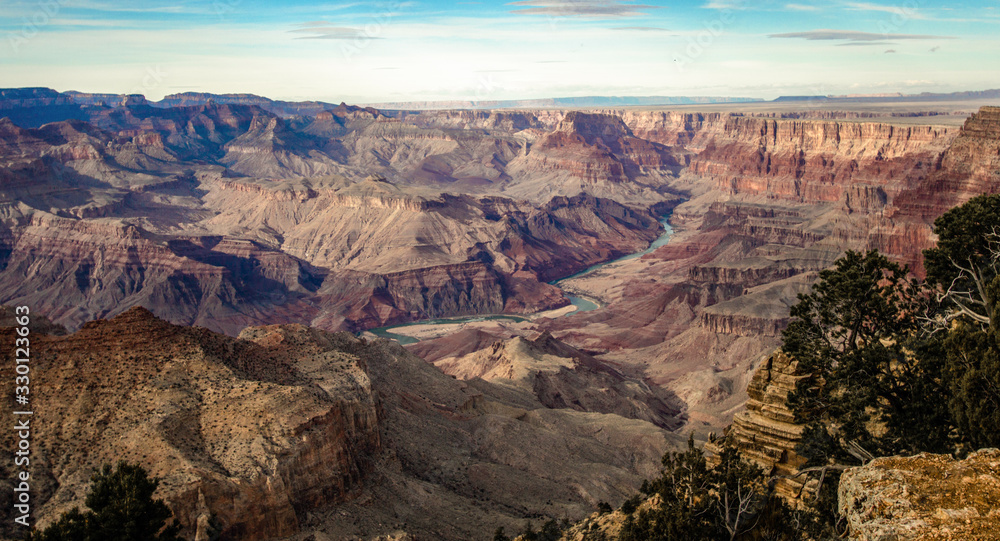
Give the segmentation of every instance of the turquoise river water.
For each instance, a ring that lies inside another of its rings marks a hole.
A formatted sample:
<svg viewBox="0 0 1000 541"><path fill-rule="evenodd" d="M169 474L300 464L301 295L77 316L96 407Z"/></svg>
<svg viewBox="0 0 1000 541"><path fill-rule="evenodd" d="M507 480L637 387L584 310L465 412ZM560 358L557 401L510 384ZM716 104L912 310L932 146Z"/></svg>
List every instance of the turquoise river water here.
<svg viewBox="0 0 1000 541"><path fill-rule="evenodd" d="M499 314L497 315L479 315L432 319L371 329L369 331L378 336L393 339L404 345L418 342L418 339L408 336L390 332L389 329L422 325L433 325L495 320L525 321L530 318L513 315ZM659 220L664 228L664 233L652 242L648 248L640 252L633 253L613 260L591 266L577 273L549 283L558 287L564 281L580 277L607 266L623 261L641 257L668 243L673 233L673 228L668 224L670 215L665 215ZM577 309L569 314L589 311L599 308L599 305L588 299L570 295L565 296Z"/></svg>

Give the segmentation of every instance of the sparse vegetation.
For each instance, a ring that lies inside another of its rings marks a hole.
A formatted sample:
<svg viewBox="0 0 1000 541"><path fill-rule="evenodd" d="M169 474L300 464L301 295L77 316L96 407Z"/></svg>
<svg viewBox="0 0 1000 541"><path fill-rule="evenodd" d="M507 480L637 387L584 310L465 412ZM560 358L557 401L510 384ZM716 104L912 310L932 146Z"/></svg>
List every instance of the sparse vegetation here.
<svg viewBox="0 0 1000 541"><path fill-rule="evenodd" d="M925 251L926 281L905 280L906 271L874 251L864 255L849 251L832 269L821 273L821 280L792 310L793 321L784 333L784 348L811 377L801 381L789 401L800 422L808 424L797 450L825 481L814 507L814 538L837 533L836 496L828 493L844 467L862 464L877 456L931 452L961 455L975 449L1000 445L1000 346L995 311L1000 292L1000 195L981 195L949 211L935 221L938 247Z"/></svg>
<svg viewBox="0 0 1000 541"><path fill-rule="evenodd" d="M179 527L175 525L165 526L172 515L170 509L160 500L154 500L152 496L160 481L156 478L150 479L143 467L119 461L113 470L110 465L104 465L102 469L93 475L85 502L89 510L83 513L77 508L63 514L58 521L42 531L33 531L27 539L35 541L179 541L177 534Z"/></svg>
<svg viewBox="0 0 1000 541"><path fill-rule="evenodd" d="M755 465L742 459L735 448L724 444L715 467L709 467L702 450L695 446L693 438L689 438L687 451L681 452L670 452L663 456L664 471L660 477L643 485L643 491L647 496L648 505L623 505L621 510L628 515L619 535L621 541L692 539L724 539L728 540L759 539L790 539L784 518L789 512L778 498L773 495L762 471Z"/></svg>
<svg viewBox="0 0 1000 541"><path fill-rule="evenodd" d="M710 469L702 451L690 439L687 451L666 453L661 477L643 483L641 494L625 501L619 510L627 516L619 534L620 541L689 539L776 540L839 538L845 532L837 508L837 485L842 469L864 463L877 456L931 452L961 455L973 449L1000 445L1000 328L995 311L1000 293L1000 195L982 195L946 213L934 223L939 246L925 252L927 279L921 282L877 251L846 253L832 268L822 272L818 283L791 309L792 321L783 334L783 349L809 375L788 399L798 421L806 425L797 453L809 459L804 469L820 480L819 491L804 510L791 510L770 491L768 478L754 465L742 460L735 449L724 444L716 466Z"/></svg>

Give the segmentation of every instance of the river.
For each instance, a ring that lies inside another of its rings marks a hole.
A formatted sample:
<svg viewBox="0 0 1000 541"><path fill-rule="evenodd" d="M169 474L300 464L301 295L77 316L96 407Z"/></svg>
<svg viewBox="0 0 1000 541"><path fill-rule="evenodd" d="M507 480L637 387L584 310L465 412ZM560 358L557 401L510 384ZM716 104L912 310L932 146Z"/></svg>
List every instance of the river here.
<svg viewBox="0 0 1000 541"><path fill-rule="evenodd" d="M418 342L418 338L390 332L390 329L422 325L459 324L469 322L496 320L528 321L531 317L502 314L494 315L479 315L432 319L371 329L369 331L378 336L393 339L404 345ZM549 283L558 287L565 281L583 276L605 267L619 262L641 257L668 243L673 233L673 229L669 224L670 214L661 217L659 221L664 229L664 233L652 242L648 248L640 252L629 254L613 260L594 265L570 276ZM563 315L595 310L600 307L597 303L585 298L566 294L566 297L576 309Z"/></svg>

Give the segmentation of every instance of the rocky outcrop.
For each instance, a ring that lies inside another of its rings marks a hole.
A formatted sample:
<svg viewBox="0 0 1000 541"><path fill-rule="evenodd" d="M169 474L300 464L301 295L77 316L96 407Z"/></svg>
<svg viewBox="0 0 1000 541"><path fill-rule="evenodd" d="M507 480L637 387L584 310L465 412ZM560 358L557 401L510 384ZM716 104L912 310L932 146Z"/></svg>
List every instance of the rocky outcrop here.
<svg viewBox="0 0 1000 541"><path fill-rule="evenodd" d="M874 541L892 539L923 541L954 539L979 540L992 540L1000 538L1000 512L995 504L1000 498L1000 450L986 449L973 453L961 461L947 455L922 454L911 457L890 457L878 458L863 466L847 470L842 474L838 491L838 506L850 529L850 538L860 541Z"/></svg>
<svg viewBox="0 0 1000 541"><path fill-rule="evenodd" d="M550 408L568 408L573 410L616 414L628 418L645 420L662 427L672 429L680 426L679 412L673 397L638 380L626 376L617 369L552 337L550 333L543 333L533 338L516 337L505 341L497 340L488 347L467 355L438 359L433 363L444 372L465 380L477 378L519 387L532 392L542 404Z"/></svg>
<svg viewBox="0 0 1000 541"><path fill-rule="evenodd" d="M758 368L747 387L746 409L736 414L725 434L726 441L738 449L742 457L755 463L762 468L764 474L774 479L774 492L793 504L809 494L814 481L807 486L808 477L797 475L806 460L796 454L795 448L801 438L804 426L795 423L794 413L789 409L787 402L788 395L795 390L797 382L807 376L798 371L797 362L778 350ZM720 450L718 444L708 443L705 451L717 454Z"/></svg>
<svg viewBox="0 0 1000 541"><path fill-rule="evenodd" d="M541 404L532 391L481 380L457 381L388 340L369 341L295 325L246 328L238 338L168 324L137 307L109 321L90 322L75 334L59 338L32 333L32 378L53 392L32 393L33 434L31 461L34 519L43 526L83 501L91 473L102 464L125 459L162 478L155 497L166 501L186 538L257 540L315 535L345 540L408 533L418 538L457 540L485 538L500 524L513 531L526 517L581 518L600 500L619 502L658 469L659 458L675 437L650 422ZM2 435L5 452L0 468L0 492L12 497L14 431ZM0 364L0 378L13 383L13 363ZM13 525L9 507L0 514L6 536ZM15 334L7 327L0 335L11 344Z"/></svg>
<svg viewBox="0 0 1000 541"><path fill-rule="evenodd" d="M319 335L303 327L255 329L238 341L201 330L176 327L155 319L147 310L133 309L111 321L91 323L75 334L62 339L35 337L32 342L34 380L60 392L33 394L32 428L50 437L33 440L32 465L39 504L36 516L42 525L70 507L80 505L90 473L101 465L121 459L140 464L163 479L156 495L165 500L187 536L205 538L209 523L223 539L267 539L296 533L308 510L356 497L382 446L377 398L364 371L364 360L344 352L345 339ZM325 380L313 374L322 368Z"/></svg>
<svg viewBox="0 0 1000 541"><path fill-rule="evenodd" d="M908 190L899 196L896 204L902 214L915 216L929 222L949 209L981 193L996 193L1000 188L1000 107L984 107L967 119L958 136L940 159L938 170L927 182L911 184Z"/></svg>
<svg viewBox="0 0 1000 541"><path fill-rule="evenodd" d="M747 337L760 336L779 337L790 320L786 317L772 318L733 313L729 310L721 309L712 310L707 309L702 313L701 324L713 333L738 335Z"/></svg>

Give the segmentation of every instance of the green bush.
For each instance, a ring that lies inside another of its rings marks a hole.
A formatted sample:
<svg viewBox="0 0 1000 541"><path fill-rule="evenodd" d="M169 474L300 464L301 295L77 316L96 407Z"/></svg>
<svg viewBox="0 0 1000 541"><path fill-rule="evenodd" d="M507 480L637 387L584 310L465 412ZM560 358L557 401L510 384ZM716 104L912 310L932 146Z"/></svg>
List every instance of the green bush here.
<svg viewBox="0 0 1000 541"><path fill-rule="evenodd" d="M91 479L91 484L85 502L90 511L82 512L77 508L63 514L57 522L40 532L36 530L28 538L33 541L179 541L177 534L179 527L175 525L165 528L166 521L171 518L171 510L160 500L154 500L152 496L160 481L156 478L150 479L143 467L119 461L114 469L109 465L105 465Z"/></svg>

